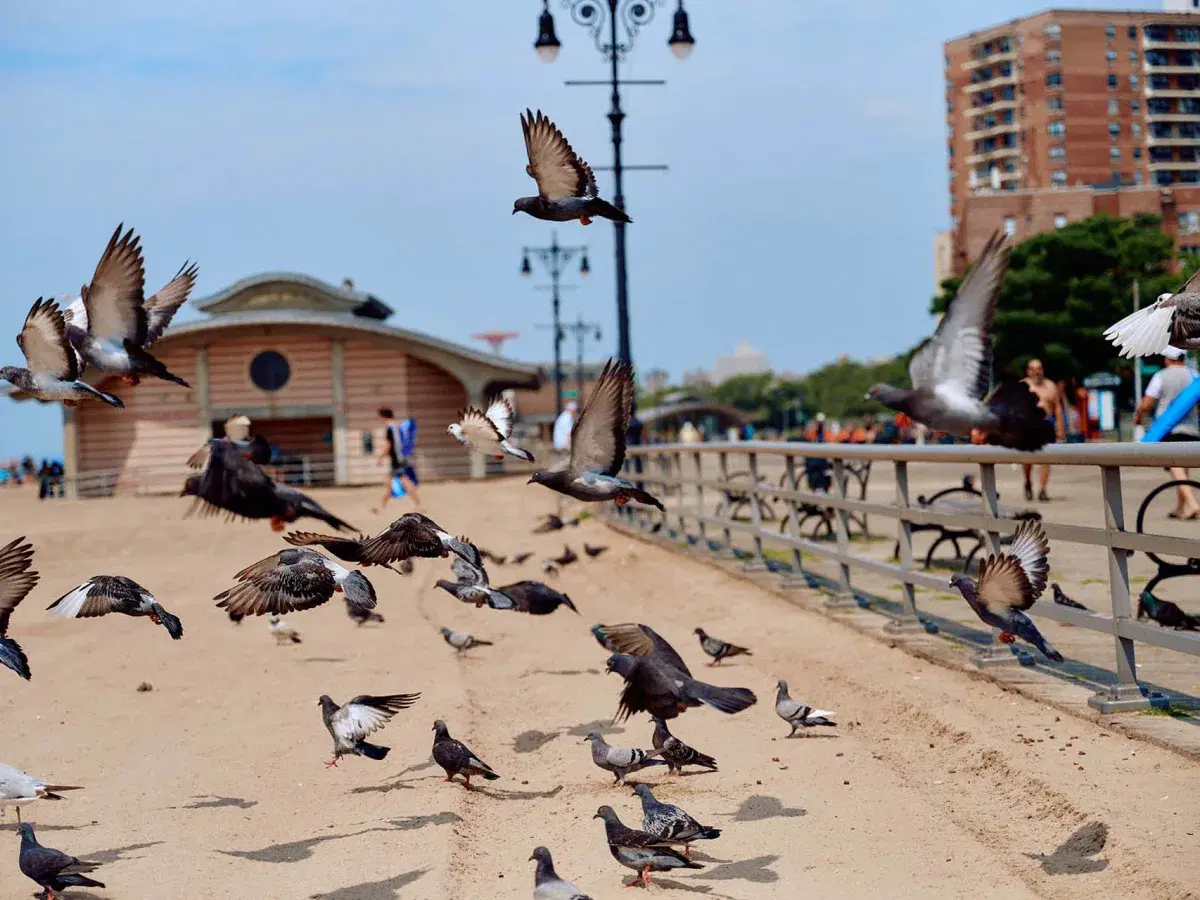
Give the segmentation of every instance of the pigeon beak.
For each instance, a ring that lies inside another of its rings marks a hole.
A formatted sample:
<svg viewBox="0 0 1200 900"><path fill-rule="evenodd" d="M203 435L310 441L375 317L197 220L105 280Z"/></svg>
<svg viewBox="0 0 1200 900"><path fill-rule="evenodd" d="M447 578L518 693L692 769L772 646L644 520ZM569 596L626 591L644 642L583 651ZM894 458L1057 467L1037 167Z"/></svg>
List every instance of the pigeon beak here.
<svg viewBox="0 0 1200 900"><path fill-rule="evenodd" d="M600 814L598 813L592 817L593 819L597 818L601 818Z"/></svg>
<svg viewBox="0 0 1200 900"><path fill-rule="evenodd" d="M532 855L529 857L529 861L532 861L536 859L536 855Z"/></svg>
<svg viewBox="0 0 1200 900"><path fill-rule="evenodd" d="M512 211L512 213L514 216L517 211L518 211L515 207Z"/></svg>

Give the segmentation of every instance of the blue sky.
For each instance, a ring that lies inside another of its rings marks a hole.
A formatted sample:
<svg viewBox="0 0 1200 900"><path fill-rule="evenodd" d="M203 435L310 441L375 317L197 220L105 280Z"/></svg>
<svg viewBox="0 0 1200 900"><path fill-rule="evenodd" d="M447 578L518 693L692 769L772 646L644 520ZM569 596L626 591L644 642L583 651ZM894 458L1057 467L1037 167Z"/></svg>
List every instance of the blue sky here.
<svg viewBox="0 0 1200 900"><path fill-rule="evenodd" d="M610 164L607 90L561 83L605 76L602 58L559 0L551 0L563 46L558 62L546 66L532 52L540 0L430 2L294 0L42 0L0 4L0 120L10 125L0 149L0 331L14 336L35 297L79 291L117 221L138 228L147 256L148 290L161 286L187 257L200 262L199 296L262 270L298 270L336 283L347 276L397 309L394 323L467 344L472 332L496 328L522 332L504 351L521 359L548 359L548 295L518 276L521 246L548 242L550 226L510 212L513 198L530 192L517 114L527 106L545 109L593 166ZM667 86L626 89L626 163L669 163L670 172L627 175L633 352L640 369L665 368L675 377L748 339L780 369L804 372L843 353L866 359L906 349L929 329L933 234L947 224L941 41L1040 8L1017 0L688 1L697 50L681 64L666 49L673 1L639 35L624 77L669 79ZM560 241L590 244L594 274L565 296L564 312L602 322L606 338L595 357L615 347L611 227L559 227ZM61 441L57 409L0 400L0 455L57 452ZM0 337L2 362L21 362L15 343ZM1065 3L1063 7L1129 8L1130 3ZM597 173L603 193L611 194L611 175Z"/></svg>

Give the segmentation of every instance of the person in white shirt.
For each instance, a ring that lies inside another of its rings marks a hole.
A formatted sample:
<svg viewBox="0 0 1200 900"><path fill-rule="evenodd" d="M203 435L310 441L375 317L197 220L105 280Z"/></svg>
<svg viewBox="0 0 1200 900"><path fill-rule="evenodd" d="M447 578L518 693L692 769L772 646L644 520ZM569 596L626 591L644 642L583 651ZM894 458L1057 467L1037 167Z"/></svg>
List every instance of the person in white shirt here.
<svg viewBox="0 0 1200 900"><path fill-rule="evenodd" d="M1134 423L1140 426L1152 412L1156 417L1162 415L1175 399L1191 382L1196 376L1187 366L1186 352L1173 346L1167 346L1164 351L1164 367L1153 375L1135 412ZM1174 427L1162 440L1166 442L1191 442L1200 441L1200 417L1194 407ZM1200 518L1200 507L1191 488L1182 484L1176 486L1177 501L1175 509L1167 515L1171 518L1193 520ZM1183 481L1188 478L1188 472L1185 468L1174 467L1169 469L1172 479Z"/></svg>
<svg viewBox="0 0 1200 900"><path fill-rule="evenodd" d="M571 433L576 420L577 404L573 401L569 401L556 419L553 428L552 440L555 450L561 453L566 453L570 451L571 443Z"/></svg>

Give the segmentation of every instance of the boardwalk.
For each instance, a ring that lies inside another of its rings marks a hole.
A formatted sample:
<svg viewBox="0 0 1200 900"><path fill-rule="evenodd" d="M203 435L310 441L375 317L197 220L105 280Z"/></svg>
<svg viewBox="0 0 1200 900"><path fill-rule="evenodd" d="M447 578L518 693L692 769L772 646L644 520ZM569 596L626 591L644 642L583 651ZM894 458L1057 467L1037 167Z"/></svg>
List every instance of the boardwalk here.
<svg viewBox="0 0 1200 900"><path fill-rule="evenodd" d="M281 546L264 525L183 521L185 501L170 497L43 503L12 491L0 493L7 530L35 540L42 583L11 623L35 667L31 685L0 672L0 760L88 790L27 810L45 843L103 861L108 890L69 895L127 900L172 897L356 900L530 897L533 846L550 846L561 873L596 898L622 896L624 875L606 850L595 807L609 803L632 825L640 820L636 799L592 766L581 736L609 722L620 686L586 628L595 622L637 620L655 624L695 665L703 661L690 630L697 625L753 648L753 658L708 673L715 682L753 687L761 702L739 717L698 709L679 719L675 733L719 758L721 772L670 780L653 773L659 795L725 832L698 854L706 869L660 880L651 893L665 896L895 898L1184 898L1200 883L1195 797L1200 793L1200 764L914 657L700 562L615 534L596 522L546 537L529 537L529 526L554 505L546 493L516 481L428 486L421 494L434 518L496 552L537 551L530 564L492 568L496 583L539 576L535 560L586 541L611 545L608 554L567 567L558 582L583 611L538 619L459 606L432 585L449 567L420 561L412 578L373 573L386 625L358 630L337 605L291 616L304 644L276 649L260 619L234 628L210 601L237 569ZM154 589L187 628L179 644L145 622L127 620L53 621L41 612L58 594L95 572L125 573ZM327 772L328 744L315 697L413 690L424 696L379 736L393 751L383 764L352 759ZM441 717L504 777L474 795L444 783L429 761L432 719ZM783 676L800 696L840 713L836 737L793 741L771 710L774 681ZM318 491L318 499L365 530L382 523L368 513L375 491ZM32 885L15 870L16 838L0 856L0 897L30 897ZM443 623L497 642L458 658L435 632ZM651 731L644 718L608 731L614 744L648 746ZM1098 834L1108 826L1108 844L1091 855L1060 849L1073 833Z"/></svg>

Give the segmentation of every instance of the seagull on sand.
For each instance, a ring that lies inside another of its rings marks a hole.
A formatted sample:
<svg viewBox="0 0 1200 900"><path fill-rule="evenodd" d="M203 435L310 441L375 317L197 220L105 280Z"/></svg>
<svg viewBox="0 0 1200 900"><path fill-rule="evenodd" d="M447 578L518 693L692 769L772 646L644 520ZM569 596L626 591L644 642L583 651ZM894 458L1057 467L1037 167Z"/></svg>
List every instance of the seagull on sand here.
<svg viewBox="0 0 1200 900"><path fill-rule="evenodd" d="M0 664L12 670L28 681L31 677L27 655L17 641L7 636L9 623L12 613L39 581L39 572L31 570L34 549L32 545L25 542L25 537L18 537L0 549Z"/></svg>
<svg viewBox="0 0 1200 900"><path fill-rule="evenodd" d="M49 784L43 780L29 775L0 762L0 816L3 816L6 807L11 806L16 807L18 823L21 823L21 807L32 804L40 800L62 800L61 792L81 790L82 786L59 785Z"/></svg>
<svg viewBox="0 0 1200 900"><path fill-rule="evenodd" d="M807 736L807 728L819 726L837 727L832 718L835 712L816 709L790 697L787 682L780 679L777 683L777 697L775 705L775 713L792 727L788 737L795 736L797 728L803 727Z"/></svg>
<svg viewBox="0 0 1200 900"><path fill-rule="evenodd" d="M569 458L550 469L538 469L529 480L581 501L596 502L612 500L620 507L631 501L664 509L659 500L620 476L626 453L626 433L629 426L634 388L633 371L628 364L610 359L606 364L579 417L572 428Z"/></svg>
<svg viewBox="0 0 1200 900"><path fill-rule="evenodd" d="M323 721L334 741L334 758L326 764L326 768L336 766L343 755L364 756L376 761L385 759L391 748L368 743L365 738L385 726L396 713L413 705L422 696L418 693L379 696L361 695L353 698L343 706L339 706L327 695L322 695L317 702L321 708Z"/></svg>
<svg viewBox="0 0 1200 900"><path fill-rule="evenodd" d="M330 600L335 593L343 593L347 601L366 611L376 607L375 589L360 570L349 570L315 550L306 547L284 549L241 570L234 576L238 583L214 597L219 608L246 615L282 614L316 607Z"/></svg>
<svg viewBox="0 0 1200 900"><path fill-rule="evenodd" d="M544 847L537 847L529 859L537 862L533 900L592 900L572 883L561 879L556 873L550 851Z"/></svg>
<svg viewBox="0 0 1200 900"><path fill-rule="evenodd" d="M446 781L451 782L456 774L464 775L466 789L471 791L470 779L473 774L488 780L496 780L500 777L485 763L476 756L466 745L451 737L445 722L439 719L435 721L432 729L435 733L432 753L436 763L446 771Z"/></svg>
<svg viewBox="0 0 1200 900"><path fill-rule="evenodd" d="M469 545L464 538L455 538L424 514L413 512L403 515L378 534L362 544L360 561L361 565L378 565L414 557L431 558L447 557L452 553L478 555L474 549L468 550Z"/></svg>
<svg viewBox="0 0 1200 900"><path fill-rule="evenodd" d="M64 594L48 607L52 615L67 618L89 618L118 613L134 617L147 617L154 625L161 625L175 641L183 637L183 628L180 619L165 610L159 603L154 595L142 586L125 576L96 575Z"/></svg>
<svg viewBox="0 0 1200 900"><path fill-rule="evenodd" d="M534 462L533 454L512 444L514 412L511 403L502 397L492 401L484 411L471 406L459 414L459 420L447 427L448 433L471 450L498 460L503 460L505 454L527 462Z"/></svg>
<svg viewBox="0 0 1200 900"><path fill-rule="evenodd" d="M38 843L32 826L26 822L19 826L22 838L19 856L19 867L22 873L45 889L44 900L55 900L57 891L61 891L68 887L107 887L104 883L86 877L98 868L98 864L84 862L55 849L44 847Z"/></svg>
<svg viewBox="0 0 1200 900"><path fill-rule="evenodd" d="M284 646L290 644L302 644L302 638L296 629L289 623L277 615L270 615L268 619L268 631L275 639L277 646Z"/></svg>
<svg viewBox="0 0 1200 900"><path fill-rule="evenodd" d="M1121 357L1140 357L1164 353L1169 345L1184 350L1200 350L1200 269L1175 293L1163 293L1151 304L1118 321L1104 332L1104 336L1121 350Z"/></svg>
<svg viewBox="0 0 1200 900"><path fill-rule="evenodd" d="M622 210L600 198L594 174L590 166L578 156L554 123L539 110L536 114L527 109L521 119L528 159L526 173L537 182L539 195L519 198L514 202L513 213L524 212L536 218L549 221L564 221L579 220L582 225L589 225L593 218L601 217L620 223L631 223L632 219Z"/></svg>

